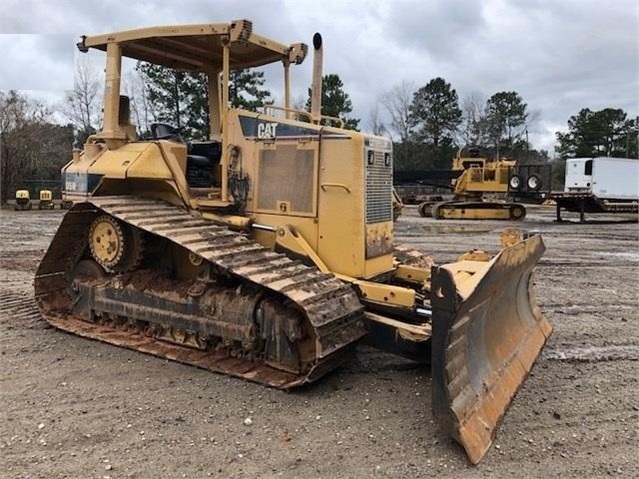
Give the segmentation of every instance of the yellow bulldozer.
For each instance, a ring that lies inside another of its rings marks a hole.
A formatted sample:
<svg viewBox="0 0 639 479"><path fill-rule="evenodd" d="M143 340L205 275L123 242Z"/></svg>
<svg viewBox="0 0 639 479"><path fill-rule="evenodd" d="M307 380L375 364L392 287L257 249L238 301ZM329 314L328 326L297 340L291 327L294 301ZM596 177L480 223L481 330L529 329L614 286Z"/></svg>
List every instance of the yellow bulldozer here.
<svg viewBox="0 0 639 479"><path fill-rule="evenodd" d="M454 196L452 200L440 201L426 201L419 204L418 209L419 214L424 217L432 217L436 219L485 219L508 220L523 220L526 214L526 209L524 205L510 201L485 199L487 194L503 194L519 191L522 178L515 173L516 161L502 158L492 160L479 156L479 150L475 148L461 148L453 160L452 172L459 172L451 181ZM538 191L542 185L540 175L531 175L528 179L528 188L532 191Z"/></svg>
<svg viewBox="0 0 639 479"><path fill-rule="evenodd" d="M531 291L533 269L545 249L540 236L510 235L506 246L492 258L486 253L463 254L456 263L435 265L429 258L395 244L393 230L392 143L385 138L321 124L322 37L315 33L311 112L297 111L290 104L290 66L303 63L309 49L304 43L283 44L255 33L251 21L239 20L228 23L157 27L82 37L78 50L98 49L107 52L103 130L88 138L83 150L74 150L71 161L62 169L65 201L73 201L36 272L35 296L44 318L54 326L79 335L287 390L316 380L349 359L360 340L422 363L431 363L433 375L433 411L441 426L464 446L472 463L479 462L490 446L497 427L553 329L536 306ZM211 137L206 141L187 143L172 125L154 124L153 138L139 139L129 117L127 97L120 97L122 57L207 75ZM259 113L229 108L229 72L276 63L283 65L284 106L267 106Z"/></svg>

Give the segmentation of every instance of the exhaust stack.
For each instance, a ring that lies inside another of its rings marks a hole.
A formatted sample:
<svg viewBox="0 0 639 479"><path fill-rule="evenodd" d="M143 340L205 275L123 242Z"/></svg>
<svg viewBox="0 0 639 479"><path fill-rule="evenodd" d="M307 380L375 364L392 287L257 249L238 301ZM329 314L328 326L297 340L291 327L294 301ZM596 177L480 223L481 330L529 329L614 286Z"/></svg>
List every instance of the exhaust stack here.
<svg viewBox="0 0 639 479"><path fill-rule="evenodd" d="M321 117L322 84L323 68L323 60L322 37L320 33L315 33L313 37L314 56L313 65L313 70L311 100L311 118L313 123L319 124Z"/></svg>

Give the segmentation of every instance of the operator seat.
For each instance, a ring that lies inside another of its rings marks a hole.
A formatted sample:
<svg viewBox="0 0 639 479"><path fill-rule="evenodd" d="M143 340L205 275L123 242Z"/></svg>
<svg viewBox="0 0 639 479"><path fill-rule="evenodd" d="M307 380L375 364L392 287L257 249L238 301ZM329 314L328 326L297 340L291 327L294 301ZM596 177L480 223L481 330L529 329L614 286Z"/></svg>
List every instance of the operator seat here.
<svg viewBox="0 0 639 479"><path fill-rule="evenodd" d="M214 185L219 175L214 174L219 168L221 157L221 142L212 140L208 141L188 142L187 144L182 138L178 129L170 125L161 123L155 123L151 125L151 132L154 139L161 140L166 140L186 143L187 147L186 179L189 186L193 188L209 188Z"/></svg>

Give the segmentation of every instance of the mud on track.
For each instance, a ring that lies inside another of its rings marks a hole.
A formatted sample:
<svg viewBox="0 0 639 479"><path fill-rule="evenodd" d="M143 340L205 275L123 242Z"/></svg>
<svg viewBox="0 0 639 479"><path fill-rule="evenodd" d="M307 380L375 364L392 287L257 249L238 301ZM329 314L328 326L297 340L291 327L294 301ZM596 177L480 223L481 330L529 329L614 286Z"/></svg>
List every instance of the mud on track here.
<svg viewBox="0 0 639 479"><path fill-rule="evenodd" d="M554 208L531 208L522 228L541 232L548 249L537 269L536 288L539 303L556 330L504 421L493 447L479 466L470 466L460 448L437 432L430 411L430 371L362 346L356 360L312 386L293 393L286 393L62 333L48 327L40 318L33 300L33 273L64 213L59 211L1 212L0 248L0 477L114 477L418 477L637 477L639 405L639 232L637 222L615 223L623 217L590 215L587 225L553 223ZM500 229L513 224L506 222L439 221L418 217L414 208L407 207L397 226L397 239L444 262L454 260L457 254L474 247L497 252Z"/></svg>

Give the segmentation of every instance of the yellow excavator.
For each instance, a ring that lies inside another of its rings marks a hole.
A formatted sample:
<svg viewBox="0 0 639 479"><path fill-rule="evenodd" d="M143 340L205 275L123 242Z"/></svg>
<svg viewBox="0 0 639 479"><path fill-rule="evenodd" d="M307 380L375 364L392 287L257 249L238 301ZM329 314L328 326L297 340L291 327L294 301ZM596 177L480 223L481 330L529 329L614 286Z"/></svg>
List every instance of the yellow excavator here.
<svg viewBox="0 0 639 479"><path fill-rule="evenodd" d="M395 244L393 232L392 144L388 139L321 124L322 37L313 36L314 57L311 112L291 108L289 66L303 63L309 49L304 43L283 44L254 33L251 21L239 20L228 23L157 27L82 37L78 50L98 49L107 52L103 130L91 137L62 170L65 201L73 201L44 256L35 276L35 296L44 318L55 327L90 338L287 390L316 380L349 359L360 340L419 362L433 364L433 411L442 427L464 446L472 463L479 462L490 446L497 427L553 329L533 300L531 274L545 248L539 235L506 235L503 249L493 257L480 251L463 254L457 263L435 265L428 257ZM120 96L122 57L208 75L208 102L211 136L207 141L186 142L172 125L154 124L153 138L139 139L129 117L128 98ZM283 65L284 105L257 113L229 107L229 73L234 70L273 64Z"/></svg>
<svg viewBox="0 0 639 479"><path fill-rule="evenodd" d="M432 217L436 219L485 219L508 220L522 220L527 213L524 204L499 200L489 200L485 198L485 194L496 193L504 194L519 190L522 178L514 173L516 164L514 160L501 159L491 160L480 156L477 148L461 148L453 160L452 171L460 173L450 181L455 195L452 200L440 201L428 201L420 203L418 207L419 214L424 217ZM542 186L540 176L533 175L528 179L530 191L538 191Z"/></svg>

